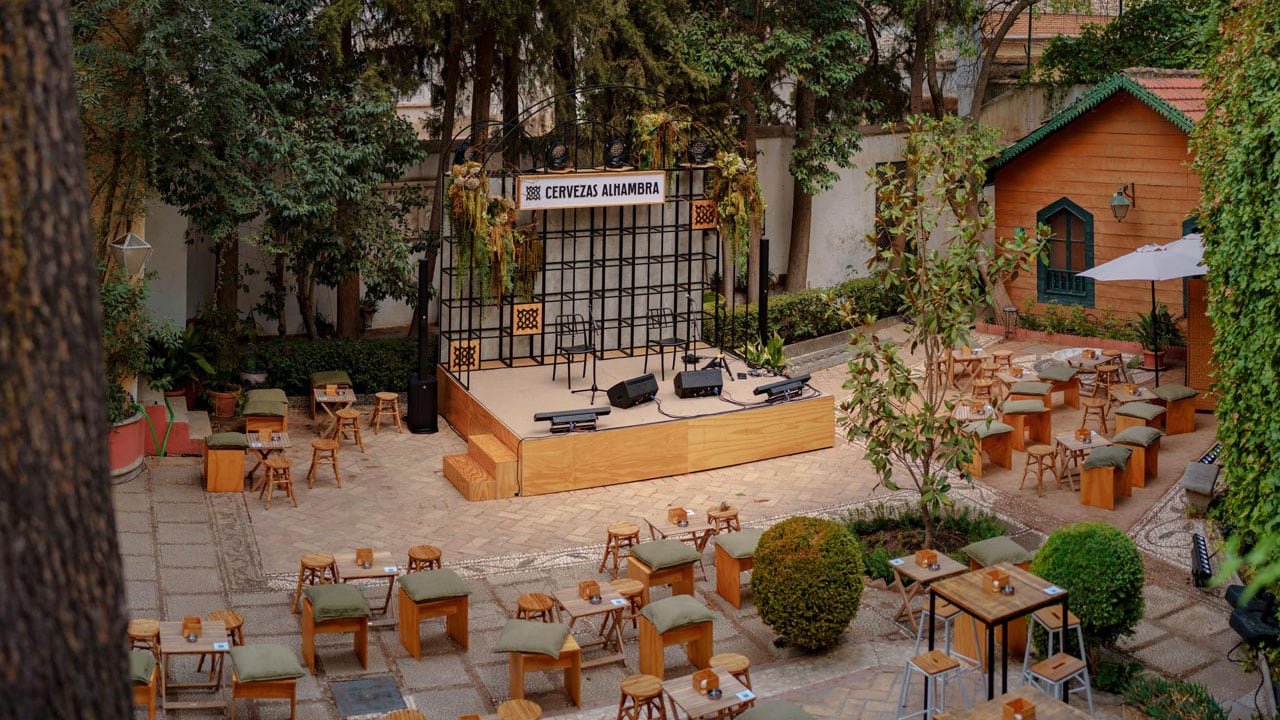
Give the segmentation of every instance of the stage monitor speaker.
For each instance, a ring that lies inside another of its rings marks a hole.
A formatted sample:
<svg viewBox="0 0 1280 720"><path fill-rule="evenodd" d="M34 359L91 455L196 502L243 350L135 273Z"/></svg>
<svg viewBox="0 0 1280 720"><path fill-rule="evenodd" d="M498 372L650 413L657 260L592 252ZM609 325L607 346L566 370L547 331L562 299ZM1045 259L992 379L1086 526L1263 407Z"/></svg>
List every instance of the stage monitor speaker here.
<svg viewBox="0 0 1280 720"><path fill-rule="evenodd" d="M414 374L410 379L408 400L409 400L407 423L411 432L417 434L434 433L438 431L437 396L437 378L433 375L429 375L424 378Z"/></svg>
<svg viewBox="0 0 1280 720"><path fill-rule="evenodd" d="M619 382L608 389L607 393L610 405L622 409L629 408L652 400L658 391L658 385L654 375L650 373L644 375Z"/></svg>
<svg viewBox="0 0 1280 720"><path fill-rule="evenodd" d="M706 397L719 395L723 386L723 379L719 369L709 369L705 370L683 371L677 374L674 380L674 387L676 395L681 398Z"/></svg>

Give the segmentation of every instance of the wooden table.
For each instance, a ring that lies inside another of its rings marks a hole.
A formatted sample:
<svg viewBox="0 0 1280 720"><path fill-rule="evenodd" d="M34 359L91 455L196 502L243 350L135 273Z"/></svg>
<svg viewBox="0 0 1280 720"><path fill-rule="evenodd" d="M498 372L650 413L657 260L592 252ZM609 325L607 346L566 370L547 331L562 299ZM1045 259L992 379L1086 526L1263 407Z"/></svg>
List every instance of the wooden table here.
<svg viewBox="0 0 1280 720"><path fill-rule="evenodd" d="M252 480L257 470L271 454L280 453L291 447L291 442L287 432L271 432L272 439L265 443L261 441L259 432L245 432L246 441L249 449L259 454L259 459L246 476L246 480ZM261 482L253 485L250 492L260 490ZM266 474L264 470L264 483Z"/></svg>
<svg viewBox="0 0 1280 720"><path fill-rule="evenodd" d="M995 413L994 409L990 404L986 404L983 409L975 412L969 407L968 403L961 401L955 408L952 414L955 419L961 422L968 422L985 420L989 417L994 417Z"/></svg>
<svg viewBox="0 0 1280 720"><path fill-rule="evenodd" d="M1009 563L1002 563L993 567L1006 572L1016 592L1011 595L991 592L987 587L986 573L994 568L989 567L935 582L930 585L930 613L934 615L937 597L945 599L986 625L986 657L988 688L987 699L995 697L994 664L996 625L1002 627L1004 650L1002 654L1002 692L1008 692L1008 625L1010 621L1057 603L1061 603L1064 622L1062 638L1067 636L1066 620L1068 616L1067 591ZM928 647L931 651L935 646L935 624L930 622Z"/></svg>
<svg viewBox="0 0 1280 720"><path fill-rule="evenodd" d="M1095 354L1093 358L1085 358L1082 353L1077 353L1066 358L1065 361L1069 366L1081 368L1091 372L1095 370L1098 365L1109 363L1109 358L1103 357L1100 350L1095 350Z"/></svg>
<svg viewBox="0 0 1280 720"><path fill-rule="evenodd" d="M1029 370L1023 367L1023 372L1021 376L1016 377L1007 370L1000 370L996 372L995 377L998 383L1002 386L1004 394L1008 395L1014 383L1026 381L1034 381L1039 382L1038 378Z"/></svg>
<svg viewBox="0 0 1280 720"><path fill-rule="evenodd" d="M336 411L352 406L356 401L356 396L353 390L346 388L338 388L335 394L331 395L326 394L324 386L313 389L313 394L316 405L323 409L330 419L330 427L337 422ZM328 434L329 428L322 432L318 433L320 437L324 437Z"/></svg>
<svg viewBox="0 0 1280 720"><path fill-rule="evenodd" d="M201 622L202 629L200 639L191 643L182 635L182 621L167 621L159 623L161 683L161 703L166 712L175 709L226 708L226 699L203 701L168 701L167 690L207 690L220 693L222 686L222 674L223 658L230 650L232 644L223 621L207 620ZM204 683L169 683L168 678L168 666L170 658L179 655L197 656L204 655L212 656L210 680Z"/></svg>
<svg viewBox="0 0 1280 720"><path fill-rule="evenodd" d="M625 662L625 656L623 652L622 613L628 608L628 600L609 584L605 583L600 585L601 603L593 604L579 596L577 587L555 590L551 595L558 605L561 622L566 614L569 619L567 623L571 629L578 619L600 616L599 639L588 642L578 641L582 649L599 646L607 649L612 642L614 652L603 657L582 661L582 667L592 667L615 662Z"/></svg>
<svg viewBox="0 0 1280 720"><path fill-rule="evenodd" d="M898 621L902 620L904 615L910 620L913 629L919 629L910 603L920 591L927 588L930 583L966 572L969 568L940 552L937 558L938 570L933 570L916 564L914 554L889 560L891 567L898 582L902 603L894 619ZM905 578L914 581L910 591L906 587Z"/></svg>
<svg viewBox="0 0 1280 720"><path fill-rule="evenodd" d="M1075 438L1075 431L1059 434L1054 437L1054 445L1057 456L1058 474L1059 479L1066 478L1070 465L1074 462L1078 472L1084 460L1093 449L1112 445L1112 441L1095 431L1091 431L1090 442L1083 442Z"/></svg>
<svg viewBox="0 0 1280 720"><path fill-rule="evenodd" d="M1086 713L1048 695L1032 686L1027 685L994 699L978 704L966 711L949 713L956 720L1003 720L1003 708L1005 703L1017 698L1026 700L1035 706L1035 720L1087 720L1091 717Z"/></svg>
<svg viewBox="0 0 1280 720"><path fill-rule="evenodd" d="M681 710L689 720L701 718L729 718L754 705L755 696L753 692L722 668L712 668L717 675L722 693L721 698L713 699L703 695L693 688L691 674L665 681L662 686L672 704L673 720L679 720Z"/></svg>
<svg viewBox="0 0 1280 720"><path fill-rule="evenodd" d="M716 532L716 528L707 522L704 513L688 508L684 508L688 514L687 526L680 526L670 522L665 514L659 517L644 517L649 528L651 539L675 539L692 544L697 551L702 552L710 539Z"/></svg>
<svg viewBox="0 0 1280 720"><path fill-rule="evenodd" d="M399 569L389 551L374 551L373 556L373 562L371 568L364 568L355 562L355 552L337 553L334 556L337 568L338 579L343 582L384 579L388 580L388 587L385 599L379 614L386 615L390 606L390 602L396 579L399 575Z"/></svg>
<svg viewBox="0 0 1280 720"><path fill-rule="evenodd" d="M967 355L956 353L951 354L948 372L949 379L952 385L959 387L956 376L961 373L965 373L971 378L975 378L982 363L992 358L990 356L982 353L981 349L977 349L972 353ZM957 372L956 365L960 366Z"/></svg>
<svg viewBox="0 0 1280 720"><path fill-rule="evenodd" d="M1129 393L1124 383L1118 385L1114 384L1110 386L1109 393L1113 404L1120 405L1131 402L1142 402L1151 403L1160 399L1150 390L1141 386L1138 387L1135 393Z"/></svg>

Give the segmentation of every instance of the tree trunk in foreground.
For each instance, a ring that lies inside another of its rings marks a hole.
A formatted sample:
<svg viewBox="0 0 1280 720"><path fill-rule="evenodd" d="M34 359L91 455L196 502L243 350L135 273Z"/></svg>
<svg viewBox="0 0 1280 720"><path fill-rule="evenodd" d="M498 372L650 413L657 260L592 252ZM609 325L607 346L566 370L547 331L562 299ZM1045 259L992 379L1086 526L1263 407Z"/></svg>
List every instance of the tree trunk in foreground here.
<svg viewBox="0 0 1280 720"><path fill-rule="evenodd" d="M117 545L107 461L100 311L78 106L73 83L69 22L65 0L51 3L0 3L0 160L0 398L7 410L0 418L0 596L0 715L23 718L129 718L132 712L128 683L122 570Z"/></svg>

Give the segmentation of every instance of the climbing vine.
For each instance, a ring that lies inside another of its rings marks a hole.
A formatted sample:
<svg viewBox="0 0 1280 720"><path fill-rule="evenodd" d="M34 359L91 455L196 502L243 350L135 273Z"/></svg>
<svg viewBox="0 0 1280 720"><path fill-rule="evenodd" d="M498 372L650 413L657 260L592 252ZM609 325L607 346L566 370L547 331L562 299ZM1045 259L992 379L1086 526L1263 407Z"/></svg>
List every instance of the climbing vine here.
<svg viewBox="0 0 1280 720"><path fill-rule="evenodd" d="M737 152L719 152L714 161L717 171L708 182L708 196L716 202L718 228L722 242L729 248L736 263L745 263L750 243L751 228L762 219L765 206L755 163L746 161Z"/></svg>
<svg viewBox="0 0 1280 720"><path fill-rule="evenodd" d="M458 269L457 283L460 290L469 278L483 303L491 299L499 300L513 292L527 301L532 295L536 272L542 267L544 253L541 238L517 227L518 211L512 200L503 196L491 198L488 193L489 181L478 161L453 166L452 177L448 192L450 217L453 229Z"/></svg>

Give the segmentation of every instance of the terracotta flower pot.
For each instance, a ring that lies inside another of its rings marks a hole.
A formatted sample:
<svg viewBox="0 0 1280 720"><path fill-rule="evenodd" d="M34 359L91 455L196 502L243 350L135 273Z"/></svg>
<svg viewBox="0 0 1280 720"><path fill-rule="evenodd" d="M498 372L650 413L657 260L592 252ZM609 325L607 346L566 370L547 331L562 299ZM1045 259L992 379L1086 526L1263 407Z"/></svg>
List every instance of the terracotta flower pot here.
<svg viewBox="0 0 1280 720"><path fill-rule="evenodd" d="M238 392L209 390L208 392L213 408L214 417L221 418L229 418L234 417L239 394Z"/></svg>
<svg viewBox="0 0 1280 720"><path fill-rule="evenodd" d="M109 430L108 437L110 471L113 481L123 482L133 476L141 467L144 456L145 446L144 442L146 427L142 421L143 417L142 413L135 413L132 417Z"/></svg>
<svg viewBox="0 0 1280 720"><path fill-rule="evenodd" d="M1165 351L1154 352L1145 348L1142 350L1143 356L1142 369L1147 370L1155 370L1157 367L1161 370L1167 369L1164 361L1165 355Z"/></svg>

